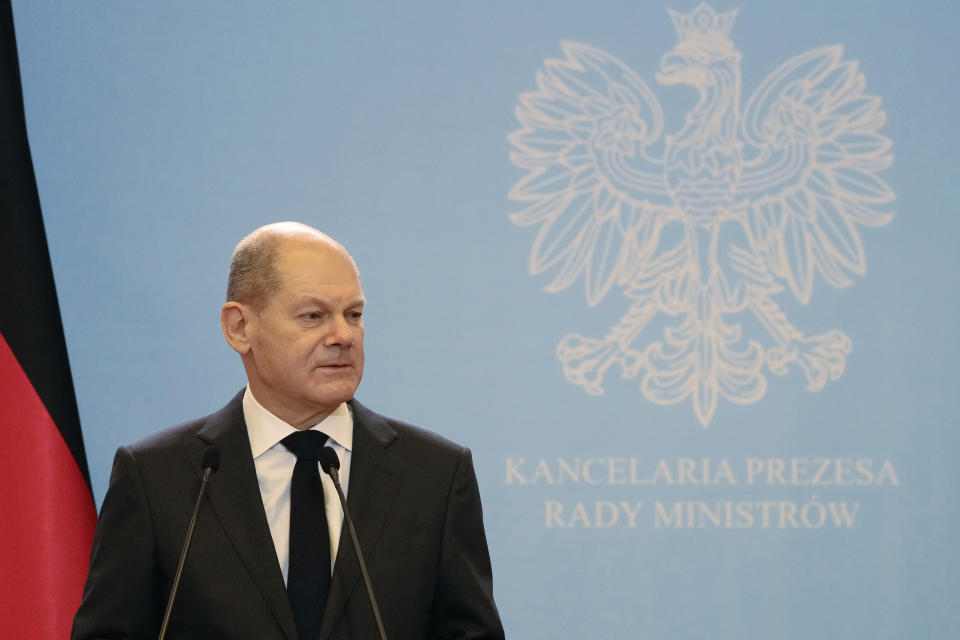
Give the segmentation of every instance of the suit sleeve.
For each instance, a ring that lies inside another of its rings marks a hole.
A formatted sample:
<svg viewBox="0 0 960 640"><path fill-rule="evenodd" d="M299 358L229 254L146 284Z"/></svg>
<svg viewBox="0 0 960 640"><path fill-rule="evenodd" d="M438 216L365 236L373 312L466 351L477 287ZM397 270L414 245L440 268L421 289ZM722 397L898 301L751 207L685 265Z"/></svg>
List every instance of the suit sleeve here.
<svg viewBox="0 0 960 640"><path fill-rule="evenodd" d="M159 613L156 602L159 591L159 577L154 554L154 537L144 485L137 464L129 451L121 446L115 456L109 486L100 512L91 555L90 567L80 606L75 618L71 638L75 640L113 639L144 640L156 638L159 628Z"/></svg>
<svg viewBox="0 0 960 640"><path fill-rule="evenodd" d="M463 449L451 485L445 516L440 548L440 571L429 626L429 639L495 640L503 639L504 633L492 592L492 571L483 524L482 509L478 485L469 449Z"/></svg>

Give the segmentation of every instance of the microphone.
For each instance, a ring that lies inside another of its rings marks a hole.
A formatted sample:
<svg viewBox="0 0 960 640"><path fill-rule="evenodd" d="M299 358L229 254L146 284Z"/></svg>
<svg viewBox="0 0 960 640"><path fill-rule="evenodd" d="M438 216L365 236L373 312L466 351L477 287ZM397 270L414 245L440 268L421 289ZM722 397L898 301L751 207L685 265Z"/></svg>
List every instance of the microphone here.
<svg viewBox="0 0 960 640"><path fill-rule="evenodd" d="M330 447L321 447L318 457L321 467L332 479L339 497L353 547L356 555L363 580L373 612L379 635L380 640L387 640L386 634L375 598L373 588L365 564L353 522L348 509L346 499L341 486L338 472L340 465L339 459L335 451Z"/></svg>
<svg viewBox="0 0 960 640"><path fill-rule="evenodd" d="M200 488L189 524L183 548L179 559L179 563L168 599L161 628L157 640L164 640L167 630L177 592L188 552L190 547L202 500L205 494L205 490L210 477L218 470L221 460L221 453L215 446L211 445L204 450L201 460L202 475Z"/></svg>

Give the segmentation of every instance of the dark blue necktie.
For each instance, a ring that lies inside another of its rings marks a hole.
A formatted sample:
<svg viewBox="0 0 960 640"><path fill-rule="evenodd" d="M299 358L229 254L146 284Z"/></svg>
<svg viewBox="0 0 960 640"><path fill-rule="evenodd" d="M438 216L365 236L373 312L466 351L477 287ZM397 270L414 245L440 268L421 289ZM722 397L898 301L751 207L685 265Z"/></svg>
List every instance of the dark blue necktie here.
<svg viewBox="0 0 960 640"><path fill-rule="evenodd" d="M319 634L323 610L326 602L330 580L330 553L329 536L324 504L324 496L318 469L318 453L329 437L320 431L309 430L297 432L283 439L281 443L298 457L292 476L289 548L289 564L287 590L301 640L316 640Z"/></svg>

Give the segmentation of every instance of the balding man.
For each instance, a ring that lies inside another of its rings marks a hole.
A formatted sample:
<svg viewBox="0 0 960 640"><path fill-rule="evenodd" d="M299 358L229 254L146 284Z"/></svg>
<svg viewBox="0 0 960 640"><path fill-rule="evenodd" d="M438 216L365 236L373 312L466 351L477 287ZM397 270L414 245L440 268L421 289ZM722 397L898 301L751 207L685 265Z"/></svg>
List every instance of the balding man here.
<svg viewBox="0 0 960 640"><path fill-rule="evenodd" d="M220 450L223 462L208 486L208 501L200 515L168 632L168 638L285 640L372 639L378 635L351 544L341 543L342 511L331 480L317 470L315 447L330 446L340 459L340 473L389 639L503 638L503 632L492 596L492 581L477 484L469 450L431 433L372 412L352 398L364 371L363 291L354 261L341 245L321 232L298 223L280 223L260 228L243 240L234 252L221 324L228 344L241 355L249 385L217 413L165 431L117 452L95 539L89 576L74 626L73 638L156 639L201 474L201 455L212 444Z"/></svg>

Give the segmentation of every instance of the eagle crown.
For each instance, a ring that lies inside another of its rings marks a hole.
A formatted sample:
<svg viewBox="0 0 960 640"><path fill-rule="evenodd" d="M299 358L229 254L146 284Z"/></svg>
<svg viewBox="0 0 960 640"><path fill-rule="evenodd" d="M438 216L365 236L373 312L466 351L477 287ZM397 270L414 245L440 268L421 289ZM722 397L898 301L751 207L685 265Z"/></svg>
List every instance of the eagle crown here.
<svg viewBox="0 0 960 640"><path fill-rule="evenodd" d="M667 8L679 41L674 49L663 58L661 66L664 73L668 74L691 63L698 66L708 66L719 62L738 63L740 56L730 38L730 33L738 11L734 10L726 13L718 13L703 2L687 15Z"/></svg>

